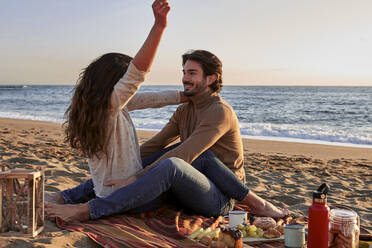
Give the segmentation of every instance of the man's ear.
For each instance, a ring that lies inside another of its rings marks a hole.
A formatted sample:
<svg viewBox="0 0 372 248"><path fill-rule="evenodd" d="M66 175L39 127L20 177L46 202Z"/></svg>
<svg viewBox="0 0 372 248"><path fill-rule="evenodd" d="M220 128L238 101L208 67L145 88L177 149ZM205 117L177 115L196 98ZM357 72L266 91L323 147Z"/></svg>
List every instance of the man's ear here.
<svg viewBox="0 0 372 248"><path fill-rule="evenodd" d="M212 84L217 80L217 75L215 74L211 74L213 75L209 75L206 77L206 81L208 86Z"/></svg>

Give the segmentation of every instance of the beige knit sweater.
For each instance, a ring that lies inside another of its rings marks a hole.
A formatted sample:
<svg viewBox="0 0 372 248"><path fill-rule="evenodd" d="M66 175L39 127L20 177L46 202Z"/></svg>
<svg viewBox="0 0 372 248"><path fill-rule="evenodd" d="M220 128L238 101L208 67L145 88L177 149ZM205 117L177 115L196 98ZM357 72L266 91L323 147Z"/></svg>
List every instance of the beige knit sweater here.
<svg viewBox="0 0 372 248"><path fill-rule="evenodd" d="M150 166L146 167L146 170L160 161L172 157L178 157L191 164L200 154L209 149L230 169L234 172L237 177L245 184L246 178L244 168L243 147L238 120L233 108L218 95L214 93L207 93L197 97L193 96L192 101L179 106L167 124L162 130L149 140L140 146L141 156L145 157L162 149L178 138L180 138L181 144L173 150L169 151L162 156Z"/></svg>

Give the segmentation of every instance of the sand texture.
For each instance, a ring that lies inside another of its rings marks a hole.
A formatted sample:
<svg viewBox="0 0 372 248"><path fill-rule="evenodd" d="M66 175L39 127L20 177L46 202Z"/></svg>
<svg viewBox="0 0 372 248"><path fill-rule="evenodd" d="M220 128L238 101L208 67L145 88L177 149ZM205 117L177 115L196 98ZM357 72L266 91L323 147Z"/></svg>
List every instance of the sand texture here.
<svg viewBox="0 0 372 248"><path fill-rule="evenodd" d="M372 231L372 149L331 146L295 143L253 140L244 140L245 164L248 185L254 192L275 204L281 207L286 207L295 212L307 214L308 207L311 203L311 192L323 182L330 183L331 189L328 200L329 205L341 204L353 208L361 216L361 225ZM46 191L60 191L79 184L89 178L89 169L85 159L63 142L63 133L61 125L52 123L9 119L0 119L0 165L8 164L13 168L44 168L46 175ZM100 247L83 234L70 232L57 228L54 223L47 220L45 230L35 238L12 237L0 235L0 247ZM139 139L141 143L153 135L153 132L139 131Z"/></svg>

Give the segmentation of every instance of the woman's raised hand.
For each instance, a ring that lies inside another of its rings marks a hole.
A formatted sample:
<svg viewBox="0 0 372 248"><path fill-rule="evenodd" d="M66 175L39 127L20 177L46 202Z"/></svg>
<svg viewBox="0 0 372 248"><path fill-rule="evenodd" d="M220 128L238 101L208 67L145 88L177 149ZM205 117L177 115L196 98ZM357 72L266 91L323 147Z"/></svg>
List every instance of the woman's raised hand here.
<svg viewBox="0 0 372 248"><path fill-rule="evenodd" d="M169 4L167 0L155 0L152 6L154 14L155 20L154 24L146 40L142 46L133 59L132 63L141 71L149 71L155 56L158 47L163 33L167 25L167 15L170 9Z"/></svg>
<svg viewBox="0 0 372 248"><path fill-rule="evenodd" d="M167 16L170 10L170 6L168 0L155 0L152 6L155 19L155 25L162 27L166 27L167 25Z"/></svg>

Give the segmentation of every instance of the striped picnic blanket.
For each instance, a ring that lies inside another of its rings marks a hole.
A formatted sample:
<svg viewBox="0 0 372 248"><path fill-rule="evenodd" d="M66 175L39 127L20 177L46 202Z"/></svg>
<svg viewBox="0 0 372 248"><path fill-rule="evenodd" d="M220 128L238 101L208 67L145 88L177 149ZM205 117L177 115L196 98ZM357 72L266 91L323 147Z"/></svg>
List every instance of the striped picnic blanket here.
<svg viewBox="0 0 372 248"><path fill-rule="evenodd" d="M82 232L89 236L94 241L104 247L117 248L127 247L131 248L146 247L160 247L165 248L169 247L190 248L201 248L206 246L191 240L186 237L199 227L203 227L218 226L221 219L208 218L184 212L168 206L159 208L157 211L142 214L132 215L127 214L111 216L80 223L65 223L58 218L57 225L62 228L72 231ZM253 245L247 247L271 248L278 247L283 247L283 243L279 242ZM245 206L236 206L240 209Z"/></svg>

